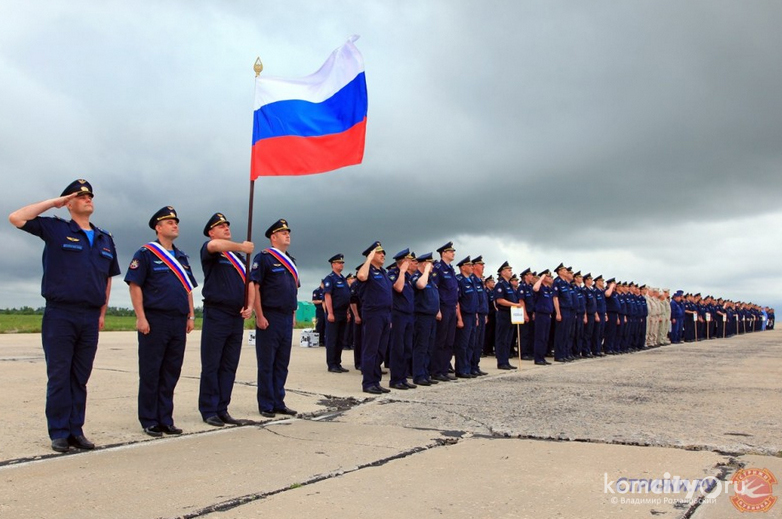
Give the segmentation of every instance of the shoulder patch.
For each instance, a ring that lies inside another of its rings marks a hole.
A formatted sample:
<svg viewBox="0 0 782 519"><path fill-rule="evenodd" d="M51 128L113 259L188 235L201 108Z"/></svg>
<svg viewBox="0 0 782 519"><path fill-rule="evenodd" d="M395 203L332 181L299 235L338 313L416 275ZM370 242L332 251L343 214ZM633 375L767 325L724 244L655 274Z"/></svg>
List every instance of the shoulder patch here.
<svg viewBox="0 0 782 519"><path fill-rule="evenodd" d="M133 259L130 264L129 267L129 269L133 270L138 268L139 266L139 260L137 259Z"/></svg>

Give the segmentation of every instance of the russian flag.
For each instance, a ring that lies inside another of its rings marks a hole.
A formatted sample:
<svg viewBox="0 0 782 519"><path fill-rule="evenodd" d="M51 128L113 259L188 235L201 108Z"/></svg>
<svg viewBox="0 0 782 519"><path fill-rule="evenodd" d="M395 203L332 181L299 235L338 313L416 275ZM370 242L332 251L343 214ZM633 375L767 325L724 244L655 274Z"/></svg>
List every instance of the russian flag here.
<svg viewBox="0 0 782 519"><path fill-rule="evenodd" d="M302 175L320 173L346 166L361 163L363 158L368 104L363 58L354 43L358 36L353 36L342 46L335 50L317 72L297 80L259 75L256 79L251 167L251 181L260 176Z"/></svg>

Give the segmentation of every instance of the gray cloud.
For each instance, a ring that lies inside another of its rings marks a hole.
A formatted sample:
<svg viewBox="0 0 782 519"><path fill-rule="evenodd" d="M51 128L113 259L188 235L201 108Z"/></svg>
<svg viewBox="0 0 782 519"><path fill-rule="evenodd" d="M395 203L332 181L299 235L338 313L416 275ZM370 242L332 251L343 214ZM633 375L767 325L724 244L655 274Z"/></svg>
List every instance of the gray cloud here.
<svg viewBox="0 0 782 519"><path fill-rule="evenodd" d="M322 175L258 179L253 241L264 246L263 231L275 218L286 217L294 229L292 249L302 269L302 300L329 269L325 259L336 252L346 253L350 269L361 261L360 251L377 238L392 252L408 246L423 253L449 240L457 241L457 256L482 253L489 262L487 273L507 258L516 267L551 268L560 261L625 278L779 305L782 283L769 266L777 264L782 248L773 237L780 224L782 104L782 67L777 56L782 37L776 26L782 12L779 2L513 2L235 2L221 6L210 2L63 3L32 1L12 6L0 21L0 92L4 116L0 122L0 170L5 188L0 195L6 214L24 204L57 195L73 178L87 177L97 189L95 223L114 232L124 271L134 250L152 237L145 222L161 205L175 205L183 221L179 245L196 260L206 219L218 209L230 216L235 238L244 238L247 227L253 60L260 54L270 75L308 75L351 33L363 35L357 44L365 56L370 103L365 163ZM2 259L0 306L40 305L40 242L5 225L0 236L13 252ZM113 304L130 304L123 282L116 280Z"/></svg>

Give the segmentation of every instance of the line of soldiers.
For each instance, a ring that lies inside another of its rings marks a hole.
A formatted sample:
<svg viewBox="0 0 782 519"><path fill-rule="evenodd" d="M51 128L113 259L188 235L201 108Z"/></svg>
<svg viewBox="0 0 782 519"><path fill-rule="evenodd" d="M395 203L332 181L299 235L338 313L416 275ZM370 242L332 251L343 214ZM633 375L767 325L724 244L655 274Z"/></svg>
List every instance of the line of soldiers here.
<svg viewBox="0 0 782 519"><path fill-rule="evenodd" d="M496 276L483 277L484 262L481 256L464 258L453 267L455 252L452 241L437 249L441 259L434 261L431 253L418 256L406 249L396 254L388 270L384 269L385 251L378 241L364 251L367 260L356 268L358 274L343 276L344 254L338 254L328 259L333 269L313 294L313 302L323 301L327 369L335 374L349 371L342 366L342 350L353 348L355 368L362 371L364 392L378 394L390 391L380 385L383 364L390 369L390 388L401 390L486 375L480 368L481 356L495 355L498 369L517 369L510 361L512 355L539 365L550 365L547 356L558 362L628 353L677 342L718 338L774 328L774 309L678 292L671 299L669 290L580 273L561 263L554 270L537 273L527 267L517 276L506 260L499 268Z"/></svg>
<svg viewBox="0 0 782 519"><path fill-rule="evenodd" d="M53 451L68 452L71 447L89 450L96 446L84 436L87 388L111 291L111 278L120 274L117 253L112 235L92 223L94 193L90 183L81 178L68 185L59 196L24 206L9 215L10 224L44 240L42 294L47 302L42 322L42 339L47 367L46 418ZM201 374L198 407L204 422L217 427L246 424L247 420L233 418L228 411L243 339L244 320L255 314L258 375L257 406L262 417L297 414L284 401L299 283L295 260L286 252L290 244L290 229L284 219L277 220L264 233L271 245L254 256L251 271L246 272L245 257L253 252L254 243L231 241L230 223L222 213L216 213L206 222L200 257L204 275L204 315L201 342ZM184 432L173 423L174 391L180 376L188 333L193 330L195 317L192 290L197 284L187 255L174 244L179 235L179 217L172 205L159 209L147 222L156 237L136 250L125 276L136 317L139 363L138 419L144 432L151 436L178 435ZM72 220L40 216L52 208L67 208Z"/></svg>

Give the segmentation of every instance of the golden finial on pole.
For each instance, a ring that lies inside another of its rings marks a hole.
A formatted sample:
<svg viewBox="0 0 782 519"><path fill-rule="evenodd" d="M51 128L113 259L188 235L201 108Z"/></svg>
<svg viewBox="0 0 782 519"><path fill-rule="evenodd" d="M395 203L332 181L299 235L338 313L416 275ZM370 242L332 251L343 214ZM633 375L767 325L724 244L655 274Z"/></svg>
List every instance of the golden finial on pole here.
<svg viewBox="0 0 782 519"><path fill-rule="evenodd" d="M258 57L255 62L254 66L255 76L258 77L262 71L263 70L263 66L261 61L259 57Z"/></svg>

